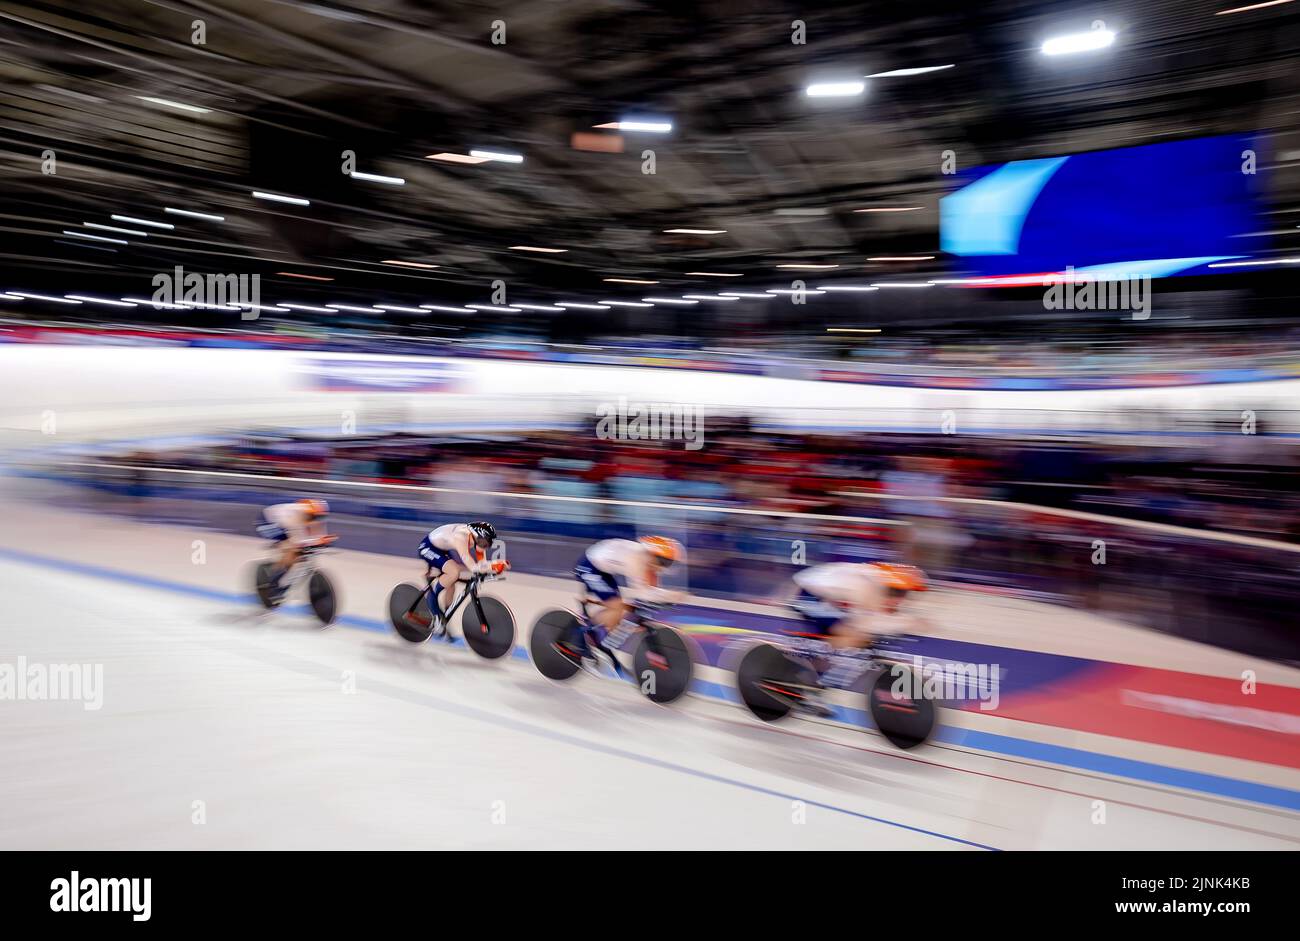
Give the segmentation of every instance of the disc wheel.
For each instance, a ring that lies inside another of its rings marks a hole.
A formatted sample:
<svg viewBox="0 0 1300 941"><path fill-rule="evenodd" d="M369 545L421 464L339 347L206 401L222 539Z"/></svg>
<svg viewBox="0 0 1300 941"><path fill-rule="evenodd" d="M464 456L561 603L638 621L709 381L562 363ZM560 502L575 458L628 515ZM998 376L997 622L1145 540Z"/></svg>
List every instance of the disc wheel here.
<svg viewBox="0 0 1300 941"><path fill-rule="evenodd" d="M793 708L792 698L800 695L798 687L802 685L814 685L816 679L811 670L803 668L783 654L781 650L769 643L758 643L745 653L736 669L736 687L741 700L754 716L765 722L773 722L784 718Z"/></svg>
<svg viewBox="0 0 1300 941"><path fill-rule="evenodd" d="M421 643L428 640L433 631L433 616L429 607L426 592L414 585L404 583L396 586L390 593L388 604L390 621L398 635L410 643Z"/></svg>
<svg viewBox="0 0 1300 941"><path fill-rule="evenodd" d="M478 655L486 659L497 659L509 653L514 646L515 632L515 623L513 615L505 604L497 598L479 595L477 608L472 599L465 605L462 617L462 632L467 645ZM483 614L480 619L479 608Z"/></svg>
<svg viewBox="0 0 1300 941"><path fill-rule="evenodd" d="M914 670L902 663L892 663L880 669L867 694L869 711L880 733L892 744L902 749L910 749L926 741L932 733L936 719L935 702L923 697L920 680Z"/></svg>
<svg viewBox="0 0 1300 941"><path fill-rule="evenodd" d="M308 583L308 596L310 607L322 626L328 626L335 621L337 614L337 594L331 579L322 572L316 571L311 576Z"/></svg>
<svg viewBox="0 0 1300 941"><path fill-rule="evenodd" d="M693 661L685 641L679 632L670 627L661 626L654 629L653 641L644 631L632 655L633 679L647 698L659 704L667 704L676 700L689 690L693 674ZM655 656L656 652L667 662L665 667Z"/></svg>
<svg viewBox="0 0 1300 941"><path fill-rule="evenodd" d="M529 651L533 664L543 676L556 681L567 681L580 669L578 662L555 649L561 641L576 637L579 627L578 620L571 612L561 609L553 609L542 614L532 627L529 640Z"/></svg>

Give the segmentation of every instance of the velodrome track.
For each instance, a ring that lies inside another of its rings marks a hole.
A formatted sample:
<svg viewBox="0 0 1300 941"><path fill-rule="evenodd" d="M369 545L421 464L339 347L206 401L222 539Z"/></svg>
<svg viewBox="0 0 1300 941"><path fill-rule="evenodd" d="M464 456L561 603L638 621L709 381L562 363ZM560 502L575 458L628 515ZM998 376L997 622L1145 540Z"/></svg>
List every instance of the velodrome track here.
<svg viewBox="0 0 1300 941"><path fill-rule="evenodd" d="M1255 761L973 712L943 711L943 733L931 744L904 754L865 730L802 720L766 727L724 700L697 695L670 709L648 703L629 685L583 677L563 688L546 682L523 657L487 664L459 646L409 646L383 629L384 600L392 585L419 573L415 561L342 550L324 563L342 589L343 623L320 632L302 612L260 616L243 587L247 565L262 548L257 539L57 510L0 496L0 622L9 661L104 664L103 707L92 711L75 702L6 702L0 744L10 758L0 776L0 846L7 848L468 847L821 848L1296 848L1300 841L1295 768L1282 760ZM1034 619L1032 604L948 590L927 597L928 615L950 638L1223 677L1238 675L1243 657L1062 611ZM523 630L540 608L568 600L565 582L517 573L492 589L512 606ZM1261 682L1285 690L1300 688L1300 670L1252 661ZM726 677L705 668L700 677L721 691ZM196 564L194 539L204 541L203 564Z"/></svg>

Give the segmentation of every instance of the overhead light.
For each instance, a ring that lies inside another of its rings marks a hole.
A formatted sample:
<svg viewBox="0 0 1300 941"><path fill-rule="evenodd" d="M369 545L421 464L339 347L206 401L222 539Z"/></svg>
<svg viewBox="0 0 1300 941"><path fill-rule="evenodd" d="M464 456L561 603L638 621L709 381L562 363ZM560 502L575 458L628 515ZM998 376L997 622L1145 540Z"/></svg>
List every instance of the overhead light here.
<svg viewBox="0 0 1300 941"><path fill-rule="evenodd" d="M1213 268L1240 267L1245 266L1271 265L1278 264L1295 264L1300 263L1300 257L1264 260L1238 261L1212 263L1207 266Z"/></svg>
<svg viewBox="0 0 1300 941"><path fill-rule="evenodd" d="M333 303L325 306L337 310L341 310L364 313L374 313L378 312L378 308Z"/></svg>
<svg viewBox="0 0 1300 941"><path fill-rule="evenodd" d="M599 310L607 310L608 308L600 304L596 304L576 302L557 302L556 306L563 308L590 309Z"/></svg>
<svg viewBox="0 0 1300 941"><path fill-rule="evenodd" d="M0 299L10 301L20 301L25 299L20 295L9 293L0 293Z"/></svg>
<svg viewBox="0 0 1300 941"><path fill-rule="evenodd" d="M267 311L279 313L284 313L288 312L287 307L279 305L262 305L247 303L235 303L234 307L240 309L263 311Z"/></svg>
<svg viewBox="0 0 1300 941"><path fill-rule="evenodd" d="M692 300L709 301L736 302L740 298L720 295L703 295L691 294L689 295L682 295L684 299Z"/></svg>
<svg viewBox="0 0 1300 941"><path fill-rule="evenodd" d="M157 308L170 309L188 309L185 304L165 302L150 299L146 299L134 297L123 297L121 301L130 303L134 305L145 305Z"/></svg>
<svg viewBox="0 0 1300 941"><path fill-rule="evenodd" d="M818 285L817 289L830 292L869 292L878 290L878 287L872 286L844 285Z"/></svg>
<svg viewBox="0 0 1300 941"><path fill-rule="evenodd" d="M677 228L673 229L663 230L665 234L713 235L720 234L725 234L727 230L698 229L690 228Z"/></svg>
<svg viewBox="0 0 1300 941"><path fill-rule="evenodd" d="M905 262L914 261L933 260L936 256L930 255L925 256L873 256L866 259L871 262Z"/></svg>
<svg viewBox="0 0 1300 941"><path fill-rule="evenodd" d="M381 261L381 264L422 269L437 269L440 265L389 259Z"/></svg>
<svg viewBox="0 0 1300 941"><path fill-rule="evenodd" d="M602 129L613 129L634 132L657 133L669 133L674 129L671 121L642 118L633 118L593 126Z"/></svg>
<svg viewBox="0 0 1300 941"><path fill-rule="evenodd" d="M130 229L87 222L83 222L83 226L99 230L116 232L138 236L147 237L148 233L140 230Z"/></svg>
<svg viewBox="0 0 1300 941"><path fill-rule="evenodd" d="M744 275L740 273L726 273L697 271L693 271L691 272L685 272L686 276L720 277L741 277Z"/></svg>
<svg viewBox="0 0 1300 941"><path fill-rule="evenodd" d="M374 306L380 310L396 312L423 313L425 308L390 304L378 304Z"/></svg>
<svg viewBox="0 0 1300 941"><path fill-rule="evenodd" d="M953 68L955 64L946 64L937 66L906 68L875 73L865 76L869 78L902 77L923 74Z"/></svg>
<svg viewBox="0 0 1300 941"><path fill-rule="evenodd" d="M1044 55L1057 55L1096 50L1112 45L1116 37L1115 32L1104 29L1092 29L1087 31L1050 38L1042 43L1041 50Z"/></svg>
<svg viewBox="0 0 1300 941"><path fill-rule="evenodd" d="M454 307L429 304L422 304L419 308L429 311L437 311L453 313L468 313L471 311L466 307Z"/></svg>
<svg viewBox="0 0 1300 941"><path fill-rule="evenodd" d="M643 302L637 302L614 300L608 300L602 299L599 303L603 305L607 305L624 307L643 308L653 307L653 303Z"/></svg>
<svg viewBox="0 0 1300 941"><path fill-rule="evenodd" d="M517 308L506 305L467 304L466 307L474 310L485 311L492 311L516 313L521 311Z"/></svg>
<svg viewBox="0 0 1300 941"><path fill-rule="evenodd" d="M33 299L72 305L79 305L81 301L29 292L12 291L7 293L20 298Z"/></svg>
<svg viewBox="0 0 1300 941"><path fill-rule="evenodd" d="M470 151L470 156L487 161L494 161L521 164L525 158L522 155L513 153L474 149Z"/></svg>
<svg viewBox="0 0 1300 941"><path fill-rule="evenodd" d="M764 293L740 292L720 292L718 296L753 299L771 299L771 295Z"/></svg>
<svg viewBox="0 0 1300 941"><path fill-rule="evenodd" d="M655 297L645 297L641 300L654 304L697 305L699 302L695 300L686 300L677 298Z"/></svg>
<svg viewBox="0 0 1300 941"><path fill-rule="evenodd" d="M322 312L335 313L336 311L329 307L281 302L278 306L294 310L314 312Z"/></svg>
<svg viewBox="0 0 1300 941"><path fill-rule="evenodd" d="M861 333L870 334L883 332L880 328L843 328L829 327L826 332L831 333Z"/></svg>
<svg viewBox="0 0 1300 941"><path fill-rule="evenodd" d="M512 306L527 310L546 311L562 311L563 308L552 305L544 305L520 303L516 303Z"/></svg>
<svg viewBox="0 0 1300 941"><path fill-rule="evenodd" d="M825 290L815 289L768 289L766 293L774 295L817 295L824 294Z"/></svg>
<svg viewBox="0 0 1300 941"><path fill-rule="evenodd" d="M61 234L84 239L111 243L125 245L130 244L125 240L100 236L87 233L70 230L63 230Z"/></svg>
<svg viewBox="0 0 1300 941"><path fill-rule="evenodd" d="M878 213L897 212L918 211L924 208L919 206L901 206L897 207L871 207L852 210L856 213Z"/></svg>
<svg viewBox="0 0 1300 941"><path fill-rule="evenodd" d="M68 300L119 307L128 307L133 308L137 306L135 303L77 294L64 295Z"/></svg>
<svg viewBox="0 0 1300 941"><path fill-rule="evenodd" d="M882 288L924 288L932 285L928 282L883 282L881 283L873 283L872 286Z"/></svg>
<svg viewBox="0 0 1300 941"><path fill-rule="evenodd" d="M1267 0L1267 2L1262 2L1246 6L1218 11L1214 15L1225 15L1238 13L1283 4L1292 0Z"/></svg>
<svg viewBox="0 0 1300 941"><path fill-rule="evenodd" d="M172 101L164 99L146 96L134 96L141 100L162 106L193 113L205 114L210 113L210 109L200 107Z"/></svg>
<svg viewBox="0 0 1300 941"><path fill-rule="evenodd" d="M336 279L332 277L312 275L283 271L279 271L274 273L277 276L283 276L316 281L331 282Z"/></svg>
<svg viewBox="0 0 1300 941"><path fill-rule="evenodd" d="M385 176L357 171L353 171L349 174L352 178L365 181L381 183L398 186L405 185L405 179L399 177Z"/></svg>
<svg viewBox="0 0 1300 941"><path fill-rule="evenodd" d="M563 249L517 245L509 246L509 250L526 251L540 253L564 253L569 250Z"/></svg>
<svg viewBox="0 0 1300 941"><path fill-rule="evenodd" d="M645 285L657 284L661 282L654 280L647 280L620 278L604 278L603 281L609 283L619 283Z"/></svg>
<svg viewBox="0 0 1300 941"><path fill-rule="evenodd" d="M310 205L310 200L303 198L288 196L260 191L252 191L251 195L257 199L269 201L279 202L303 206Z"/></svg>
<svg viewBox="0 0 1300 941"><path fill-rule="evenodd" d="M445 162L471 165L475 165L487 162L487 158L474 157L470 155L446 152L427 155L425 159L437 160Z"/></svg>
<svg viewBox="0 0 1300 941"><path fill-rule="evenodd" d="M775 266L779 269L821 270L826 270L838 268L838 264L789 263L791 264L782 264Z"/></svg>
<svg viewBox="0 0 1300 941"><path fill-rule="evenodd" d="M168 230L172 230L176 227L171 224L142 219L118 214L113 214L110 218L116 221L127 222L139 225Z"/></svg>
<svg viewBox="0 0 1300 941"><path fill-rule="evenodd" d="M169 207L165 207L164 211L166 213L202 219L210 221L226 221L224 216Z"/></svg>
<svg viewBox="0 0 1300 941"><path fill-rule="evenodd" d="M861 81L847 81L845 82L819 83L808 85L805 89L805 94L809 97L849 97L862 94L865 90L865 83Z"/></svg>

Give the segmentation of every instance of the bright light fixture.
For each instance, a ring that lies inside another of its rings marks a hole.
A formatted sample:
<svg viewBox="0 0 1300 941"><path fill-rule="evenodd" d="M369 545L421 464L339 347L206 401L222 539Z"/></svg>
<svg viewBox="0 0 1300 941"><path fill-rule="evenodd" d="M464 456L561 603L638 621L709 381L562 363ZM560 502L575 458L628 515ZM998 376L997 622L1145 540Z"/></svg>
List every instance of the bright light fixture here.
<svg viewBox="0 0 1300 941"><path fill-rule="evenodd" d="M590 309L597 310L608 310L608 308L601 304L595 304L576 302L557 302L556 306L563 308Z"/></svg>
<svg viewBox="0 0 1300 941"><path fill-rule="evenodd" d="M124 307L128 307L132 308L138 306L134 303L91 296L76 294L64 295L69 300L79 301L87 303L100 304L108 306Z"/></svg>
<svg viewBox="0 0 1300 941"><path fill-rule="evenodd" d="M203 114L210 113L210 109L200 107L149 96L134 96L141 100L162 106L193 113Z"/></svg>
<svg viewBox="0 0 1300 941"><path fill-rule="evenodd" d="M752 299L771 299L771 295L764 293L740 292L720 292L719 296Z"/></svg>
<svg viewBox="0 0 1300 941"><path fill-rule="evenodd" d="M818 289L830 292L870 292L879 289L874 286L842 285L817 285Z"/></svg>
<svg viewBox="0 0 1300 941"><path fill-rule="evenodd" d="M682 295L684 299L706 301L735 302L740 298L720 295L705 295L691 294L689 295Z"/></svg>
<svg viewBox="0 0 1300 941"><path fill-rule="evenodd" d="M1262 2L1246 6L1218 11L1214 15L1226 15L1249 11L1257 9L1279 5L1284 3L1291 2L1291 0L1266 0L1266 2Z"/></svg>
<svg viewBox="0 0 1300 941"><path fill-rule="evenodd" d="M836 264L791 263L789 264L783 264L775 266L779 269L821 270L826 270L838 268L840 266Z"/></svg>
<svg viewBox="0 0 1300 941"><path fill-rule="evenodd" d="M90 240L125 245L130 244L125 240L100 236L87 233L70 230L63 230L62 234L69 236Z"/></svg>
<svg viewBox="0 0 1300 941"><path fill-rule="evenodd" d="M643 297L642 300L653 304L660 304L693 305L700 303L695 300L686 300L677 298L655 297Z"/></svg>
<svg viewBox="0 0 1300 941"><path fill-rule="evenodd" d="M366 181L398 186L405 185L405 178L386 176L356 171L354 171L350 173L350 178Z"/></svg>
<svg viewBox="0 0 1300 941"><path fill-rule="evenodd" d="M225 217L218 215L168 207L163 210L167 213L212 221L225 221Z"/></svg>
<svg viewBox="0 0 1300 941"><path fill-rule="evenodd" d="M171 224L142 219L118 214L113 214L110 218L116 221L126 222L151 227L168 230L172 230L176 227Z"/></svg>
<svg viewBox="0 0 1300 941"><path fill-rule="evenodd" d="M520 303L516 303L512 306L527 310L544 311L562 311L563 308L552 305L544 305Z"/></svg>
<svg viewBox="0 0 1300 941"><path fill-rule="evenodd" d="M937 66L906 68L875 73L865 76L869 78L902 77L923 74L953 68L955 64L946 64Z"/></svg>
<svg viewBox="0 0 1300 941"><path fill-rule="evenodd" d="M865 90L865 83L861 81L847 81L845 82L817 83L809 85L805 88L805 94L809 97L849 97L862 94Z"/></svg>
<svg viewBox="0 0 1300 941"><path fill-rule="evenodd" d="M310 205L310 200L303 198L288 196L260 191L252 191L251 195L257 199L291 204L303 206Z"/></svg>
<svg viewBox="0 0 1300 941"><path fill-rule="evenodd" d="M470 151L470 156L483 160L521 164L524 159L523 155L513 153L474 149Z"/></svg>
<svg viewBox="0 0 1300 941"><path fill-rule="evenodd" d="M72 300L62 297L57 297L29 292L12 291L7 293L9 293L16 297L40 300L72 305L79 305L81 302L77 300Z"/></svg>
<svg viewBox="0 0 1300 941"><path fill-rule="evenodd" d="M148 233L140 230L130 229L87 222L83 222L83 226L99 230L116 232L138 236L147 237Z"/></svg>
<svg viewBox="0 0 1300 941"><path fill-rule="evenodd" d="M390 259L381 261L382 264L420 269L435 269L441 266L435 264L423 263Z"/></svg>
<svg viewBox="0 0 1300 941"><path fill-rule="evenodd" d="M856 213L878 213L917 211L923 208L919 206L902 206L898 207L872 207L852 210Z"/></svg>
<svg viewBox="0 0 1300 941"><path fill-rule="evenodd" d="M663 230L666 234L710 235L723 234L728 230L697 229L691 228L678 228Z"/></svg>
<svg viewBox="0 0 1300 941"><path fill-rule="evenodd" d="M686 276L720 277L742 277L743 275L739 273L726 273L697 271L693 271L691 272L685 272Z"/></svg>
<svg viewBox="0 0 1300 941"><path fill-rule="evenodd" d="M429 304L421 304L421 309L429 311L436 311L454 313L468 313L471 311L466 307L454 307Z"/></svg>
<svg viewBox="0 0 1300 941"><path fill-rule="evenodd" d="M564 253L569 250L545 247L515 245L508 248L511 250L526 251L540 253Z"/></svg>
<svg viewBox="0 0 1300 941"><path fill-rule="evenodd" d="M660 282L653 280L647 280L623 278L604 278L603 281L609 283L619 283L645 285L657 284Z"/></svg>
<svg viewBox="0 0 1300 941"><path fill-rule="evenodd" d="M611 129L636 132L657 133L667 133L672 131L673 127L671 121L646 119L624 119L619 121L593 126L600 129Z"/></svg>
<svg viewBox="0 0 1300 941"><path fill-rule="evenodd" d="M876 262L902 262L932 260L936 257L932 255L924 256L876 256L868 257L867 261Z"/></svg>
<svg viewBox="0 0 1300 941"><path fill-rule="evenodd" d="M1054 37L1043 42L1041 50L1044 55L1058 55L1097 50L1112 45L1116 37L1115 32L1102 28Z"/></svg>
<svg viewBox="0 0 1300 941"><path fill-rule="evenodd" d="M598 303L605 305L624 307L643 308L653 307L653 304L645 302L637 302L614 300L609 300L603 299Z"/></svg>
<svg viewBox="0 0 1300 941"><path fill-rule="evenodd" d="M337 310L344 310L353 312L370 313L376 313L379 309L374 307L367 307L343 304L333 303L325 306Z"/></svg>

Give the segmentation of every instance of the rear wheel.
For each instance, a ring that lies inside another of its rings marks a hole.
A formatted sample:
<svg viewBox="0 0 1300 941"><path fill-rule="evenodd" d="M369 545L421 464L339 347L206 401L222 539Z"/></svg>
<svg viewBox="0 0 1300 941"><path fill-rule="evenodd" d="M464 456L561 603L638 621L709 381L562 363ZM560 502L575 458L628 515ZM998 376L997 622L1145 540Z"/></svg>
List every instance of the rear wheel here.
<svg viewBox="0 0 1300 941"><path fill-rule="evenodd" d="M794 662L778 648L768 643L757 643L744 654L736 670L736 687L742 702L760 721L771 722L784 718L804 696L802 687L817 685L817 677L812 669Z"/></svg>
<svg viewBox="0 0 1300 941"><path fill-rule="evenodd" d="M689 648L680 633L672 627L658 626L642 632L632 655L633 679L647 698L659 704L668 704L679 698L689 690L693 674L693 662Z"/></svg>
<svg viewBox="0 0 1300 941"><path fill-rule="evenodd" d="M490 596L478 596L477 606L472 598L466 605L462 617L462 632L467 645L477 654L486 659L498 659L513 650L515 634L515 620L508 607L498 599Z"/></svg>
<svg viewBox="0 0 1300 941"><path fill-rule="evenodd" d="M887 740L901 749L909 749L926 741L932 733L936 718L935 703L923 696L920 679L910 667L901 663L883 664L867 694L869 711L878 729Z"/></svg>
<svg viewBox="0 0 1300 941"><path fill-rule="evenodd" d="M433 631L433 616L428 604L428 597L426 592L414 585L403 583L395 587L390 593L388 604L390 621L398 635L410 643L421 643L428 640Z"/></svg>
<svg viewBox="0 0 1300 941"><path fill-rule="evenodd" d="M529 640L529 651L533 664L543 676L556 681L569 680L580 668L579 660L564 652L559 646L562 641L576 640L579 629L578 619L570 612L562 609L554 609L546 612L534 623Z"/></svg>

